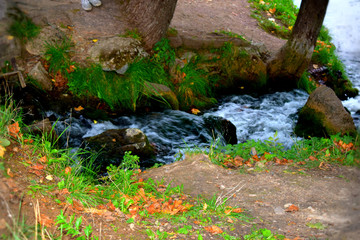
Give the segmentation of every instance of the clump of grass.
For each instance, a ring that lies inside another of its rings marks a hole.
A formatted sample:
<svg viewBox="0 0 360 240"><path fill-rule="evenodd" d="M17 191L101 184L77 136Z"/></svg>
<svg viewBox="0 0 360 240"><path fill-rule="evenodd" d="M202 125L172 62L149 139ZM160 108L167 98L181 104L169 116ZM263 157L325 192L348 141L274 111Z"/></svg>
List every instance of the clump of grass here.
<svg viewBox="0 0 360 240"><path fill-rule="evenodd" d="M218 33L226 35L230 37L241 39L245 41L248 41L243 36L236 33L234 33L229 31L221 30L216 30L215 33Z"/></svg>
<svg viewBox="0 0 360 240"><path fill-rule="evenodd" d="M0 136L6 136L8 131L7 128L7 126L11 124L14 121L19 120L18 111L15 106L15 102L9 97L5 96L4 98L0 98L1 105L0 106Z"/></svg>
<svg viewBox="0 0 360 240"><path fill-rule="evenodd" d="M294 5L292 0L266 0L262 1L250 0L249 1L254 9L255 8L251 16L255 18L259 21L259 25L266 31L275 35L279 37L287 39L291 35L291 30L296 20L298 12L298 8ZM267 15L270 14L270 17Z"/></svg>
<svg viewBox="0 0 360 240"><path fill-rule="evenodd" d="M62 74L66 75L69 68L72 63L70 59L71 48L73 47L73 44L70 39L65 37L61 42L55 42L51 43L47 42L45 45L45 49L44 56L45 60L49 62L49 70L51 73L55 73L59 72Z"/></svg>
<svg viewBox="0 0 360 240"><path fill-rule="evenodd" d="M33 23L33 21L24 13L17 8L13 8L11 12L8 14L13 20L12 24L11 24L7 30L9 34L19 39L21 42L23 44L35 37L40 33L40 27Z"/></svg>
<svg viewBox="0 0 360 240"><path fill-rule="evenodd" d="M335 164L354 166L360 166L360 162L358 158L357 151L360 145L360 141L357 137L347 136L342 136L338 135L334 135L329 138L321 138L313 137L295 142L293 146L289 149L284 149L281 143L277 143L277 137L264 141L249 140L245 142L235 145L217 146L210 155L213 162L221 165L224 164L225 166L230 163L236 165L237 167L248 166L253 166L259 161L264 163L273 162L281 164L299 164L309 168L317 167L323 162ZM256 152L256 156L250 156L251 148L255 148ZM234 162L234 158L241 159L241 162Z"/></svg>
<svg viewBox="0 0 360 240"><path fill-rule="evenodd" d="M126 30L125 34L119 36L126 37L127 37L139 40L140 42L142 39L142 38L139 32L138 33L138 29L134 28L136 29L128 30Z"/></svg>
<svg viewBox="0 0 360 240"><path fill-rule="evenodd" d="M212 90L207 78L207 72L201 69L197 66L199 59L200 58L196 56L180 70L180 79L177 80L178 82L176 86L176 93L179 99L183 106L187 108L193 106L202 106L202 98L206 98L212 95Z"/></svg>
<svg viewBox="0 0 360 240"><path fill-rule="evenodd" d="M304 72L299 80L298 79L297 86L300 90L301 89L305 90L309 94L315 90L317 86L316 87L316 83L313 80L309 73L307 71L305 72Z"/></svg>
<svg viewBox="0 0 360 240"><path fill-rule="evenodd" d="M152 58L153 60L160 64L161 64L167 69L173 65L175 61L176 55L174 49L172 48L171 47L168 39L164 38L163 38L157 43L156 43L153 50L154 50L154 54Z"/></svg>

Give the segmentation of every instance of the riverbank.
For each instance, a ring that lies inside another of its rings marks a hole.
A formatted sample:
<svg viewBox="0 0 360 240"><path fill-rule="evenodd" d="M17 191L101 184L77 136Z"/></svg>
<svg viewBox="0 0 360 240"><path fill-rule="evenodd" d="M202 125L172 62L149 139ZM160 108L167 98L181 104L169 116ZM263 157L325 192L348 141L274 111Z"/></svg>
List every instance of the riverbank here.
<svg viewBox="0 0 360 240"><path fill-rule="evenodd" d="M22 134L21 122L12 123L12 119L20 119L13 108L2 108L1 115L7 119L1 129L8 129L1 133L1 156L0 173L2 181L0 188L2 195L1 205L5 211L1 211L0 221L9 223L10 228L0 228L3 239L21 238L30 239L37 235L44 239L59 239L66 235L88 239L109 239L113 238L136 239L183 239L263 239L274 236L270 239L306 239L312 237L334 239L341 237L347 239L355 239L359 232L358 226L359 196L357 187L360 182L358 140L348 137L334 136L330 139L314 138L298 142L292 150L284 151L275 137L265 142L249 141L243 144L231 145L221 148L210 147L208 151L196 150L188 150L184 160L157 168L148 169L143 172L137 169L139 159L127 153L120 167L113 166L107 167L107 174L101 176L97 175L94 163L96 156L80 149L57 150L51 143L51 137L44 135L39 137ZM6 134L11 135L10 141L3 140ZM19 210L23 215L16 217Z"/></svg>

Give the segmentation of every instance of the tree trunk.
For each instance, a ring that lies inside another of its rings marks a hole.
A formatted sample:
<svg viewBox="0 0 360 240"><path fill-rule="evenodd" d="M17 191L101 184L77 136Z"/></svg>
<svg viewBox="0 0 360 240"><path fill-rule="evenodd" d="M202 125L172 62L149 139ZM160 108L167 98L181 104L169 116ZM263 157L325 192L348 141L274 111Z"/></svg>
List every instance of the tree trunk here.
<svg viewBox="0 0 360 240"><path fill-rule="evenodd" d="M269 78L269 82L270 86L274 86L275 88L286 89L290 89L296 87L297 82L305 70L307 69L311 59L318 35L322 26L329 0L302 0L298 16L295 23L291 36L287 42L272 59L271 58L267 65L267 70Z"/></svg>
<svg viewBox="0 0 360 240"><path fill-rule="evenodd" d="M163 37L164 37L167 31L173 16L177 2L177 0L124 0L123 2L128 19L140 33L144 44L146 49L149 50Z"/></svg>

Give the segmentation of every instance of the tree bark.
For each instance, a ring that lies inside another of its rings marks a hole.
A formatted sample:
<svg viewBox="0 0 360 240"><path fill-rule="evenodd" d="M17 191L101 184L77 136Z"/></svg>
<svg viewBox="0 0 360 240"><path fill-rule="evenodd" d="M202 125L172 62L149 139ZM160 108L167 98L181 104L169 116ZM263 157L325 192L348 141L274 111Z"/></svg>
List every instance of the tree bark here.
<svg viewBox="0 0 360 240"><path fill-rule="evenodd" d="M311 60L316 41L322 26L329 0L302 0L298 16L295 23L292 33L288 41L268 63L267 68L270 86L274 86L275 88L286 89L290 89L296 87L296 83L307 68Z"/></svg>
<svg viewBox="0 0 360 240"><path fill-rule="evenodd" d="M155 44L163 37L164 37L167 31L173 16L177 2L177 0L124 0L123 3L128 19L140 33L144 44L146 49L148 50L152 49Z"/></svg>

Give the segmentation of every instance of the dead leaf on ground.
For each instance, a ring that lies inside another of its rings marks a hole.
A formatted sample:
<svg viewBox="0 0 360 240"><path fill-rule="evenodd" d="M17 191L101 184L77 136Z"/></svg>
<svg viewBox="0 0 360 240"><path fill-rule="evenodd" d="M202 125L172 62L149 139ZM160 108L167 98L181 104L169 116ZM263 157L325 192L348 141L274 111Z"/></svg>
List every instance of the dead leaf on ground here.
<svg viewBox="0 0 360 240"><path fill-rule="evenodd" d="M10 168L7 168L7 175L11 177L14 177L14 174L12 173Z"/></svg>
<svg viewBox="0 0 360 240"><path fill-rule="evenodd" d="M55 223L54 221L44 214L41 214L40 217L40 224L47 227L52 227Z"/></svg>
<svg viewBox="0 0 360 240"><path fill-rule="evenodd" d="M299 207L296 206L292 204L292 205L285 209L286 212L294 212L299 211Z"/></svg>
<svg viewBox="0 0 360 240"><path fill-rule="evenodd" d="M205 227L204 228L205 230L213 234L219 234L223 232L220 228L214 225L213 226Z"/></svg>

